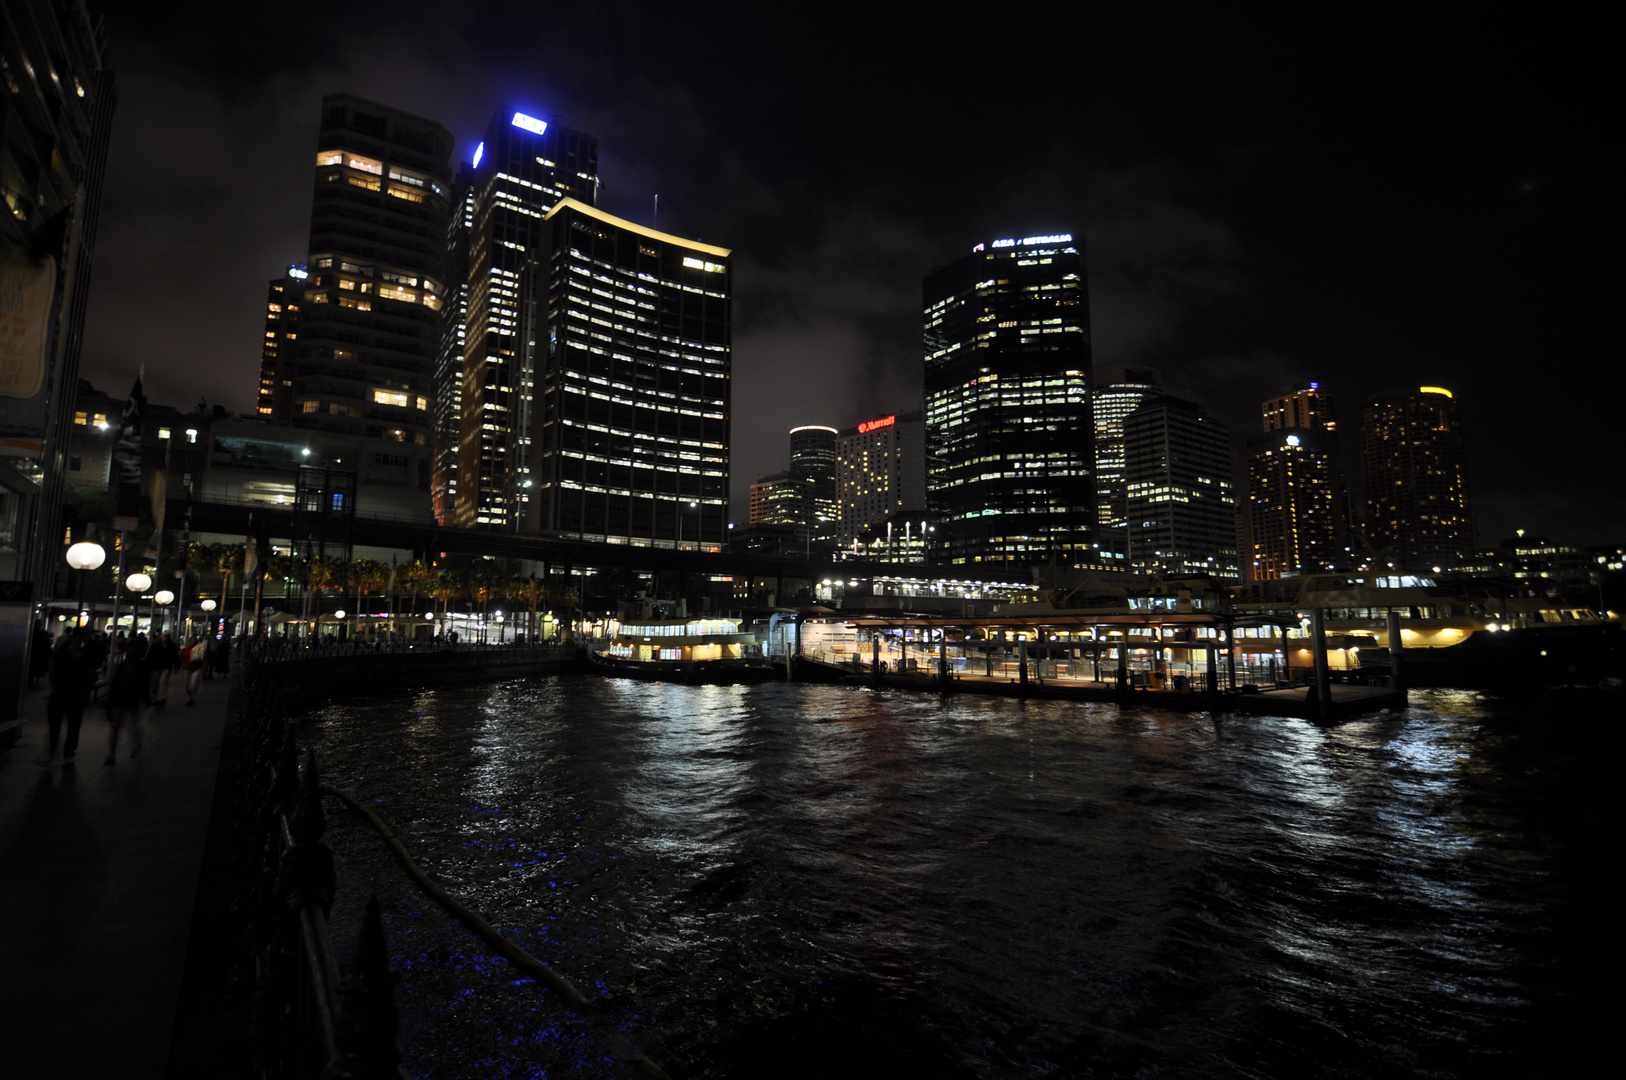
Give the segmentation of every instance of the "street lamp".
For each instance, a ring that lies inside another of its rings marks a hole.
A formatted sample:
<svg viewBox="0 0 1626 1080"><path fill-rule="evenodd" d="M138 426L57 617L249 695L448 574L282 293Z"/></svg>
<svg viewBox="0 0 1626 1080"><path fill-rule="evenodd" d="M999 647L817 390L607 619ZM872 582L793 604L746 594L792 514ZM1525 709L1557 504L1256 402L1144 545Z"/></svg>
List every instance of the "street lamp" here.
<svg viewBox="0 0 1626 1080"><path fill-rule="evenodd" d="M82 627L84 623L83 610L84 606L85 574L89 571L97 569L105 562L106 552L101 545L88 541L81 541L70 546L66 553L66 561L71 568L79 572L79 592L76 610L76 627Z"/></svg>
<svg viewBox="0 0 1626 1080"><path fill-rule="evenodd" d="M166 607L175 600L175 595L171 590L159 590L153 597L155 607L154 614L156 617L156 607ZM160 628L155 626L150 628L153 633L157 633ZM167 610L164 622L167 627ZM154 617L153 622L156 623L156 618Z"/></svg>

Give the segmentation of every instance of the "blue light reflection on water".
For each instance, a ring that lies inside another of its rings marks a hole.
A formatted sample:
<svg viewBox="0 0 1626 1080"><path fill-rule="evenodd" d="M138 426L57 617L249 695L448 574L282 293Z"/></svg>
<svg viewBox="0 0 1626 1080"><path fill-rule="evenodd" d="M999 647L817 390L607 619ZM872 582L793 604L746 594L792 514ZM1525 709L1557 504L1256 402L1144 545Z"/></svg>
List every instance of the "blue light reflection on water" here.
<svg viewBox="0 0 1626 1080"><path fill-rule="evenodd" d="M616 680L553 679L331 707L304 732L334 783L373 800L423 865L517 942L603 998L628 1034L675 1075L752 1075L761 1055L798 1047L791 1066L814 1076L840 1049L932 1075L1061 1076L1163 1069L1182 1075L1465 1075L1518 1059L1518 1033L1554 995L1549 921L1563 883L1554 877L1554 841L1531 816L1518 739L1478 695L1431 691L1405 712L1323 727L1291 719L1160 713L1107 706L889 694L828 687L687 687ZM372 835L336 814L331 834L347 899L375 889L386 900L412 1069L433 1077L530 1076L541 1066L612 1076L595 1036L411 890Z"/></svg>

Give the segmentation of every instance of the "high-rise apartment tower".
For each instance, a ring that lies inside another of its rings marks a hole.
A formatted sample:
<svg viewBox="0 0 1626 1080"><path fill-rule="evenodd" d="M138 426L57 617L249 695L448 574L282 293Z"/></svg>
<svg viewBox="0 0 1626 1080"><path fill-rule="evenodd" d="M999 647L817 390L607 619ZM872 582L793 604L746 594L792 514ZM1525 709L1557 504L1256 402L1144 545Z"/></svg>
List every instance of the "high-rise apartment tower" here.
<svg viewBox="0 0 1626 1080"><path fill-rule="evenodd" d="M1449 389L1427 386L1414 390L1393 390L1370 397L1362 409L1360 434L1362 471L1366 502L1365 537L1384 560L1393 562L1396 568L1422 570L1446 568L1474 553L1475 532L1467 491L1464 442L1457 406Z"/></svg>
<svg viewBox="0 0 1626 1080"><path fill-rule="evenodd" d="M1095 485L1102 557L1107 565L1126 567L1127 549L1123 427L1124 419L1144 402L1162 395L1162 376L1158 367L1111 365L1095 368L1092 395L1094 430Z"/></svg>
<svg viewBox="0 0 1626 1080"><path fill-rule="evenodd" d="M937 558L959 565L987 561L1032 564L1058 559L1064 565L1099 565L1092 428L1090 327L1082 245L1066 234L995 240L926 277L924 288L925 384L929 502L936 525Z"/></svg>

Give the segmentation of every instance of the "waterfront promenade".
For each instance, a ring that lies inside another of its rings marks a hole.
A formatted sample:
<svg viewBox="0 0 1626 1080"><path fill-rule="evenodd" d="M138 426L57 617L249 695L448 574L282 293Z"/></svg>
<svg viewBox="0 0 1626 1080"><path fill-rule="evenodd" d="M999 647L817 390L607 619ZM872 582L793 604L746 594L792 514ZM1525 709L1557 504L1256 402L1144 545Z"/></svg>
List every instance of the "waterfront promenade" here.
<svg viewBox="0 0 1626 1080"><path fill-rule="evenodd" d="M35 1080L94 1077L151 1078L166 1076L227 716L232 681L205 681L196 706L186 707L177 676L167 707L149 710L143 753L130 759L133 742L125 732L116 765L104 765L108 738L106 712L96 704L87 710L75 766L38 764L46 745L45 693L30 693L19 731L4 733L0 758L0 981L0 1035L6 1075Z"/></svg>

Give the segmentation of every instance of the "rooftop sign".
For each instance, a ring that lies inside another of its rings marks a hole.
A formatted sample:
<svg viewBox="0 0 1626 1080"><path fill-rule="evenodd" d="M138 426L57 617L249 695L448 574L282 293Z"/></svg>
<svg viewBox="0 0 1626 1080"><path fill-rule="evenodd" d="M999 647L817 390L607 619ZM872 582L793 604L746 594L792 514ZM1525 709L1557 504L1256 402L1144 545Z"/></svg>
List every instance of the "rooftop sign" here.
<svg viewBox="0 0 1626 1080"><path fill-rule="evenodd" d="M894 414L879 419L867 422L863 422L858 425L858 432L862 434L882 428L892 426L896 423L896 416Z"/></svg>
<svg viewBox="0 0 1626 1080"><path fill-rule="evenodd" d="M986 247L992 249L1009 248L1058 243L1071 242L1073 238L1071 234L1054 234L1021 238L1009 238L992 241ZM984 250L985 245L979 244L973 248L973 252L979 252Z"/></svg>
<svg viewBox="0 0 1626 1080"><path fill-rule="evenodd" d="M546 122L517 111L511 121L513 125L540 135L544 133L547 127Z"/></svg>

